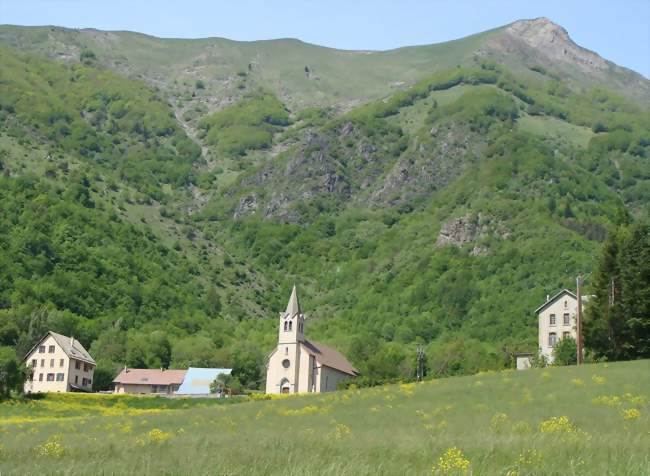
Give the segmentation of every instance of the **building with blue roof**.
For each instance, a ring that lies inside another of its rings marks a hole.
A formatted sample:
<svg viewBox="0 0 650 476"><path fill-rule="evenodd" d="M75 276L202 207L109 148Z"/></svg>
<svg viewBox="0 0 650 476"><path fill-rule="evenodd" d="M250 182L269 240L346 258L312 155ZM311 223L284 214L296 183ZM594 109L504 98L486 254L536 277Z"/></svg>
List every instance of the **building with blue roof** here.
<svg viewBox="0 0 650 476"><path fill-rule="evenodd" d="M190 367L187 371L181 385L175 393L177 395L205 395L210 394L210 385L216 378L220 374L231 374L232 369L216 368L196 368Z"/></svg>

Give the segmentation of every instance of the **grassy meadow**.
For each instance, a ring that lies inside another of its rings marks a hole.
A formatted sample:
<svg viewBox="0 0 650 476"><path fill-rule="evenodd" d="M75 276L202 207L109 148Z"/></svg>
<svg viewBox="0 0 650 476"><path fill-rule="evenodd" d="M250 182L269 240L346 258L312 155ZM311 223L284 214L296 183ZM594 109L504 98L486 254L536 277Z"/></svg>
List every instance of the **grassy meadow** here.
<svg viewBox="0 0 650 476"><path fill-rule="evenodd" d="M322 395L297 396L229 405L206 399L164 399L91 395L54 395L26 402L6 402L0 405L0 472L4 474L69 474L326 475L424 475L428 474L517 475L637 475L650 474L650 361L631 362L530 370L525 372L507 371L429 381L419 384L405 384L343 391Z"/></svg>

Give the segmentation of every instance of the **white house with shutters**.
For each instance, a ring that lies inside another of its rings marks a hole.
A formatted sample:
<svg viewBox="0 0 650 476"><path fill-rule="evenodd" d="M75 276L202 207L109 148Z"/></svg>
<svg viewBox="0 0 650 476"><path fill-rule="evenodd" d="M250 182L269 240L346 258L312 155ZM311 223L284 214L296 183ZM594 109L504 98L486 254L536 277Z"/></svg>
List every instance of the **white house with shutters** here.
<svg viewBox="0 0 650 476"><path fill-rule="evenodd" d="M29 375L24 387L25 393L65 392L77 391L86 392L92 391L92 383L96 363L80 342L71 337L67 337L50 331L43 337L39 341L25 356L25 363L29 370Z"/></svg>

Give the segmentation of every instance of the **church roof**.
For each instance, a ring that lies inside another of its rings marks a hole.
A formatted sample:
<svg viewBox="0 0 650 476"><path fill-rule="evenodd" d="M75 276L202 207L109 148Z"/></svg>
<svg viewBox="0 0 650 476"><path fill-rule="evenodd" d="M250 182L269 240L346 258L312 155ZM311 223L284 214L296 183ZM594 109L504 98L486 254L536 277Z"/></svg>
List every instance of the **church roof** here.
<svg viewBox="0 0 650 476"><path fill-rule="evenodd" d="M308 351L314 355L316 359L320 364L353 376L358 375L358 372L346 358L339 352L321 343L308 340L304 340L302 343Z"/></svg>
<svg viewBox="0 0 650 476"><path fill-rule="evenodd" d="M285 317L292 317L301 313L300 307L298 299L296 285L294 284L290 298L288 302L287 307L285 313Z"/></svg>

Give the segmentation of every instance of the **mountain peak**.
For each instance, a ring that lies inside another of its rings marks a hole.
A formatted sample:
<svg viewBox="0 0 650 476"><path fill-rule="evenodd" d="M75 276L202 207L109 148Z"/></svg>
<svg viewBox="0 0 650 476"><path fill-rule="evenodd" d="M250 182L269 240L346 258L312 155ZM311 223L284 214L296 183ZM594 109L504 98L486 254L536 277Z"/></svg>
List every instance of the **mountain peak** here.
<svg viewBox="0 0 650 476"><path fill-rule="evenodd" d="M515 21L506 28L506 33L524 42L529 46L548 56L552 60L573 63L585 72L608 69L609 65L604 59L597 54L578 45L571 39L566 29L543 16L535 19Z"/></svg>

